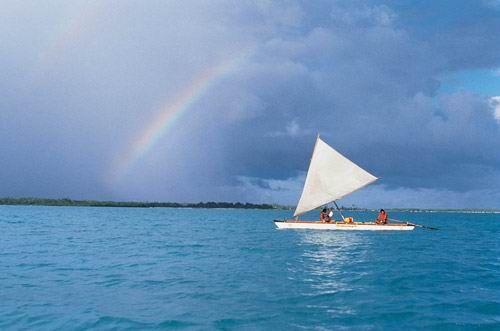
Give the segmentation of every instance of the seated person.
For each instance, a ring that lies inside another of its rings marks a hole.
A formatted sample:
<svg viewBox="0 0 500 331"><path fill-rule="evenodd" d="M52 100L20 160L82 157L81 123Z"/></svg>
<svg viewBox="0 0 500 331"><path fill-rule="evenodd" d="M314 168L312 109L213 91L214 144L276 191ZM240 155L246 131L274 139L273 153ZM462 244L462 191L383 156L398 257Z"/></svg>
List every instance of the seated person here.
<svg viewBox="0 0 500 331"><path fill-rule="evenodd" d="M325 208L321 211L320 216L320 222L330 222L331 220L331 219L329 215L329 211Z"/></svg>
<svg viewBox="0 0 500 331"><path fill-rule="evenodd" d="M377 224L387 224L388 220L388 215L385 211L384 209L381 209L379 213L375 222Z"/></svg>

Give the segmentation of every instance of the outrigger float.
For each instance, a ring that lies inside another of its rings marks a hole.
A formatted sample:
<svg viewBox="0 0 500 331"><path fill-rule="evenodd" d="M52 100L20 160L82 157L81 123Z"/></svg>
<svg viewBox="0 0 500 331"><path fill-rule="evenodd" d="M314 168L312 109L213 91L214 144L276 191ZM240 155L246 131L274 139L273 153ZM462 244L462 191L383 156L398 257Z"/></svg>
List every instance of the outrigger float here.
<svg viewBox="0 0 500 331"><path fill-rule="evenodd" d="M316 141L302 193L293 216L296 219L286 220L274 220L275 225L280 229L305 229L328 230L360 230L383 231L403 231L414 230L416 225L411 223L389 224L378 224L374 222L355 222L352 217L344 217L336 201L364 187L377 180L378 178L369 173L342 155L322 140L321 140L318 134ZM326 205L333 202L341 217L341 220L328 222L298 220L298 216L322 206Z"/></svg>

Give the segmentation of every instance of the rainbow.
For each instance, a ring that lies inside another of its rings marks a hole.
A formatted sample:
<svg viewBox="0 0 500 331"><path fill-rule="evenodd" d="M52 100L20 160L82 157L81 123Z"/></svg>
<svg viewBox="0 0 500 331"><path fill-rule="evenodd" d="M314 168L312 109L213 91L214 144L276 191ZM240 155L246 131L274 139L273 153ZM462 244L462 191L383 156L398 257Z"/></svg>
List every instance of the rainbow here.
<svg viewBox="0 0 500 331"><path fill-rule="evenodd" d="M232 71L249 53L248 49L239 56L228 61L224 61L201 72L196 79L192 80L181 92L177 94L175 100L170 100L162 107L158 114L129 147L126 153L122 155L114 165L111 173L112 181L115 182L123 178L143 156L147 154L158 141L186 112L201 97L208 91L213 84L223 76Z"/></svg>

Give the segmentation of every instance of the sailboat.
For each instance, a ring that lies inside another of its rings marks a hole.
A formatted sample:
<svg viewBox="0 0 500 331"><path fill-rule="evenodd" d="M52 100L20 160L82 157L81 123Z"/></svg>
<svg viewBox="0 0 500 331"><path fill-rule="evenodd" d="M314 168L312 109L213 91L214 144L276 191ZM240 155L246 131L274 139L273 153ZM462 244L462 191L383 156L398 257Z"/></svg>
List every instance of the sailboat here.
<svg viewBox="0 0 500 331"><path fill-rule="evenodd" d="M296 218L292 220L274 220L275 225L280 229L306 229L329 230L414 230L415 225L410 223L402 224L378 224L374 222L357 222L351 217L344 217L336 201L376 181L378 178L374 176L354 163L338 152L322 140L318 134L316 141L310 163L302 193L293 216ZM328 205L329 203L333 203L340 214L342 219L338 221L333 220L329 222L299 220L298 216L322 206Z"/></svg>

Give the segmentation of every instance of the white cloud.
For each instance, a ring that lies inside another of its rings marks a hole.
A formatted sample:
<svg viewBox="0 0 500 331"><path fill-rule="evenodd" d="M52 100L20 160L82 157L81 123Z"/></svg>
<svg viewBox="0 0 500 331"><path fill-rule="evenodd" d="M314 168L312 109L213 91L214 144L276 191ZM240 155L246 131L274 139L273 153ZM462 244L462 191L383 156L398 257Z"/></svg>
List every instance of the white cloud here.
<svg viewBox="0 0 500 331"><path fill-rule="evenodd" d="M311 134L311 130L305 129L302 128L299 124L297 120L298 119L294 119L290 121L289 121L283 131L276 131L267 133L266 135L270 137L279 137L283 136L296 137L303 136Z"/></svg>
<svg viewBox="0 0 500 331"><path fill-rule="evenodd" d="M491 98L490 99L490 104L492 108L495 119L500 122L500 96L496 96Z"/></svg>
<svg viewBox="0 0 500 331"><path fill-rule="evenodd" d="M379 26L390 26L397 16L395 12L388 7L384 5L369 6L365 6L358 8L349 8L335 7L332 11L332 16L337 22L349 25L357 24L362 23Z"/></svg>
<svg viewBox="0 0 500 331"><path fill-rule="evenodd" d="M297 136L300 132L300 128L296 120L292 120L294 121L289 122L286 128L286 132L291 136Z"/></svg>

